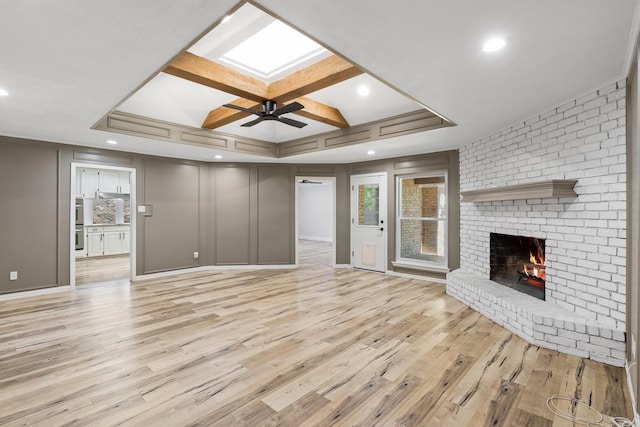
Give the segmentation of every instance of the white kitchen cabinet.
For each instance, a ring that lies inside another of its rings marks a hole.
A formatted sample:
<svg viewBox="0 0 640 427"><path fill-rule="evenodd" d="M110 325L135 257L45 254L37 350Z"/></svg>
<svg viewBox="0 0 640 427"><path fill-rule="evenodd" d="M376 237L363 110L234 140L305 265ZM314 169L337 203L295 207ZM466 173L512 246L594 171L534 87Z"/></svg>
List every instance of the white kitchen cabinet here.
<svg viewBox="0 0 640 427"><path fill-rule="evenodd" d="M103 255L114 255L122 253L122 232L108 230L112 227L107 227L103 234Z"/></svg>
<svg viewBox="0 0 640 427"><path fill-rule="evenodd" d="M96 193L99 189L99 171L92 169L83 169L81 176L81 186L82 196L86 198L94 198L96 195Z"/></svg>
<svg viewBox="0 0 640 427"><path fill-rule="evenodd" d="M84 168L78 173L79 179L79 194L86 198L95 198L97 192L110 193L117 193L130 194L131 190L130 179L130 172L111 170L88 169Z"/></svg>
<svg viewBox="0 0 640 427"><path fill-rule="evenodd" d="M104 251L103 238L103 227L87 227L86 243L87 251L87 257L102 256Z"/></svg>
<svg viewBox="0 0 640 427"><path fill-rule="evenodd" d="M131 234L130 229L126 229L128 230L122 232L123 235L122 240L122 253L130 253L131 242L130 237Z"/></svg>
<svg viewBox="0 0 640 427"><path fill-rule="evenodd" d="M130 253L130 226L95 226L87 227L87 256L93 256L114 255Z"/></svg>
<svg viewBox="0 0 640 427"><path fill-rule="evenodd" d="M99 170L99 192L115 193L119 192L119 171Z"/></svg>
<svg viewBox="0 0 640 427"><path fill-rule="evenodd" d="M131 190L130 179L130 172L118 172L118 181L119 193L128 194L130 194Z"/></svg>
<svg viewBox="0 0 640 427"><path fill-rule="evenodd" d="M117 193L130 194L130 172L117 171L101 170L99 173L100 181L99 188L101 192L112 193Z"/></svg>
<svg viewBox="0 0 640 427"><path fill-rule="evenodd" d="M83 197L82 188L82 169L80 168L76 168L75 190L75 197L77 198L81 198Z"/></svg>

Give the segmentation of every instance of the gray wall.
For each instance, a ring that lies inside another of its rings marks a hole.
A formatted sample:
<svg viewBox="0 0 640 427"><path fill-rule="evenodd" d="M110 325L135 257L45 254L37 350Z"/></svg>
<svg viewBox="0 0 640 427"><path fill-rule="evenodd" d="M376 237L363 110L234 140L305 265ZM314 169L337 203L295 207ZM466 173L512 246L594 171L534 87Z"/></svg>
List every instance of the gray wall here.
<svg viewBox="0 0 640 427"><path fill-rule="evenodd" d="M289 166L268 167L260 166L257 170L257 264L293 264L295 260L295 248L294 211L295 207L294 198L295 191L294 180L291 176Z"/></svg>
<svg viewBox="0 0 640 427"><path fill-rule="evenodd" d="M65 223L59 220L60 213L58 179L58 162L59 150L52 146L45 147L0 143L0 196L1 194L0 221L2 229L0 240L0 293L48 287L58 282L58 236L64 229L69 230L69 218ZM10 271L18 271L18 281L9 281Z"/></svg>
<svg viewBox="0 0 640 427"><path fill-rule="evenodd" d="M143 163L142 185L145 192L141 202L152 206L152 216L139 215L137 224L141 226L144 261L142 266L145 273L199 266L198 260L192 255L199 250L200 180L198 164L165 160L145 159Z"/></svg>
<svg viewBox="0 0 640 427"><path fill-rule="evenodd" d="M295 259L294 248L294 183L291 174L291 167L287 165L270 165L266 164L238 165L210 164L208 168L209 176L208 204L207 241L203 246L207 247L208 255L205 263L214 265L293 264Z"/></svg>
<svg viewBox="0 0 640 427"><path fill-rule="evenodd" d="M251 191L251 171L249 167L216 167L212 166L209 168L210 174L210 211L213 215L210 222L209 239L212 255L209 259L209 263L215 265L250 264L251 228L251 214L252 208Z"/></svg>
<svg viewBox="0 0 640 427"><path fill-rule="evenodd" d="M389 255L394 253L395 237L393 233L394 175L450 168L451 200L457 200L457 154L452 152L348 165L219 164L187 161L5 137L0 137L0 191L3 201L0 217L4 232L0 244L0 293L69 284L70 244L70 171L72 162L126 167L136 169L137 204L149 204L154 208L150 217L136 212L137 225L136 274L141 274L206 265L294 264L295 258L295 176L334 177L336 181L336 264L350 264L350 207L349 174L384 170L389 173ZM450 226L458 228L456 204L452 204ZM9 271L19 271L19 281L9 281ZM457 266L456 249L449 249L453 267ZM457 241L457 230L452 230L453 241ZM199 258L195 259L192 252L199 252Z"/></svg>

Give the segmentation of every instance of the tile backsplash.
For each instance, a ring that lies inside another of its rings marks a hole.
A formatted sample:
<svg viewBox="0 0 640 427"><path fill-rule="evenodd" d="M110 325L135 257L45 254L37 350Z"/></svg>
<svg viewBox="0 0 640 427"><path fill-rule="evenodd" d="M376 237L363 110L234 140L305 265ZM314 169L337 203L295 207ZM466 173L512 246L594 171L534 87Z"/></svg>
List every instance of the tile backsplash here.
<svg viewBox="0 0 640 427"><path fill-rule="evenodd" d="M117 203L116 199L95 199L93 205L93 224L116 224L116 219Z"/></svg>
<svg viewBox="0 0 640 427"><path fill-rule="evenodd" d="M90 219L91 223L96 225L105 224L126 224L130 223L131 217L131 207L129 199L85 199L85 204L89 209L91 215L84 217Z"/></svg>

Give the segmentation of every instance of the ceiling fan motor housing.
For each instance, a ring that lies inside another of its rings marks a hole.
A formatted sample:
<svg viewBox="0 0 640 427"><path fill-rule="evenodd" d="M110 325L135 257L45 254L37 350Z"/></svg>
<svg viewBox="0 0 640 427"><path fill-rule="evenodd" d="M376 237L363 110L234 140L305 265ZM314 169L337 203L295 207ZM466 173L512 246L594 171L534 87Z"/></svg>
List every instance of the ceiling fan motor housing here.
<svg viewBox="0 0 640 427"><path fill-rule="evenodd" d="M276 108L276 102L272 100L266 100L264 101L263 102L263 111L265 114L269 114L273 112Z"/></svg>

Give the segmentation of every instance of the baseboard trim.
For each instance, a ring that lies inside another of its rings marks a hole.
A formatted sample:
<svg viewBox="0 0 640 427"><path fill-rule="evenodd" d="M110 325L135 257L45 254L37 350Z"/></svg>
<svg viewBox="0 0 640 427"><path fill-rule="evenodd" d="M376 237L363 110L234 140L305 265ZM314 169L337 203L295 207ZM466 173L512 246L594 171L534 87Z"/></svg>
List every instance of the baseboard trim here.
<svg viewBox="0 0 640 427"><path fill-rule="evenodd" d="M396 272L392 270L387 270L386 273L387 274L394 276L402 277L406 278L415 279L421 280L433 283L442 284L446 284L446 279L442 279L425 276L420 275L416 275L405 273Z"/></svg>
<svg viewBox="0 0 640 427"><path fill-rule="evenodd" d="M630 370L631 366L638 363L637 361L630 363L627 360L625 363L625 370L628 388L629 389L634 416L634 425L640 426L640 415L637 409L635 397L635 391L633 387L633 383L632 383Z"/></svg>
<svg viewBox="0 0 640 427"><path fill-rule="evenodd" d="M352 265L348 264L335 264L333 267L333 268L338 269L351 269L352 267Z"/></svg>
<svg viewBox="0 0 640 427"><path fill-rule="evenodd" d="M172 276L199 272L212 271L235 270L263 270L286 269L295 269L299 267L294 264L290 264L274 265L270 264L268 265L227 265L205 266L180 269L134 276L131 280L133 282L141 281Z"/></svg>
<svg viewBox="0 0 640 427"><path fill-rule="evenodd" d="M333 243L333 241L331 237L313 236L304 236L300 235L299 234L298 239L302 240L319 241Z"/></svg>
<svg viewBox="0 0 640 427"><path fill-rule="evenodd" d="M11 293L5 294L0 295L0 301L4 301L35 296L40 296L55 293L67 291L71 290L71 285L65 285L63 286L55 286L47 288L15 292Z"/></svg>

